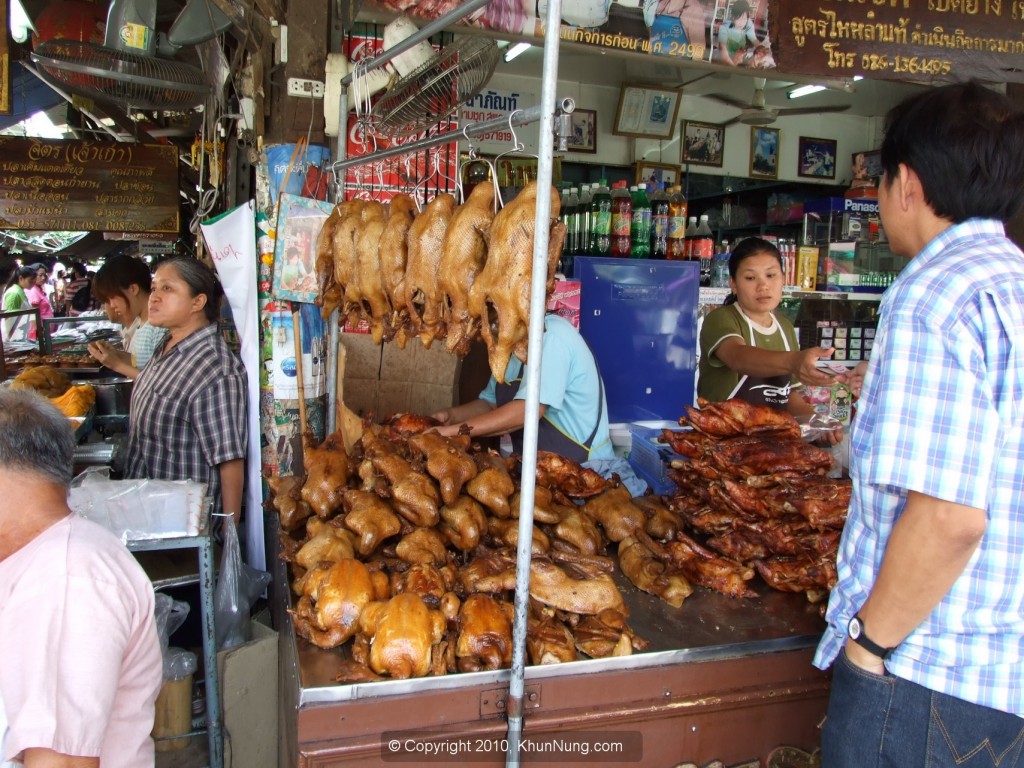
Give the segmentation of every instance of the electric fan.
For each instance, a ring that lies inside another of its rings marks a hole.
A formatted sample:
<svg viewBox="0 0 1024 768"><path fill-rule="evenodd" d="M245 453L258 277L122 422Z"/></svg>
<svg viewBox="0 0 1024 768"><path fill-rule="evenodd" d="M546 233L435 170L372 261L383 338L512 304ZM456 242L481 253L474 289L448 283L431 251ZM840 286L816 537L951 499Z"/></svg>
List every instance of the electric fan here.
<svg viewBox="0 0 1024 768"><path fill-rule="evenodd" d="M113 103L125 109L162 110L190 109L202 103L211 90L203 69L182 62L156 56L157 36L155 29L156 8L154 0L114 0L108 12L104 44L70 39L53 39L37 44L31 55L40 76L54 88L91 99ZM188 15L187 24L181 17L175 24L179 39L195 43L214 36L225 29L226 18L199 5L198 13L191 2L181 14ZM208 25L209 29L197 30L195 24Z"/></svg>
<svg viewBox="0 0 1024 768"><path fill-rule="evenodd" d="M387 137L403 137L417 133L443 120L482 89L493 73L499 57L496 41L474 37L457 37L453 42L400 80L374 103L369 116L369 127L375 134Z"/></svg>

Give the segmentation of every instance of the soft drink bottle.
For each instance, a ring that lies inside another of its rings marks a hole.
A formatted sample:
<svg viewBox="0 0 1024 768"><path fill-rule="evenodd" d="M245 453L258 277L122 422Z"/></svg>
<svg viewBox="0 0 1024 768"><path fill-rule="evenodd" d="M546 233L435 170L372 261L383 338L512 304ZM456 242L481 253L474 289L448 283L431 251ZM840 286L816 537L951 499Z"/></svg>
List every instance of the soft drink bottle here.
<svg viewBox="0 0 1024 768"><path fill-rule="evenodd" d="M686 259L687 216L688 208L687 201L680 186L675 185L669 196L668 259L681 260Z"/></svg>
<svg viewBox="0 0 1024 768"><path fill-rule="evenodd" d="M592 227L592 200L591 185L585 183L581 189L578 208L577 208L579 223L578 229L579 233L576 255L584 255L589 252Z"/></svg>
<svg viewBox="0 0 1024 768"><path fill-rule="evenodd" d="M611 254L611 230L612 202L606 179L601 179L594 191L592 197L592 223L589 253L594 255L607 256Z"/></svg>
<svg viewBox="0 0 1024 768"><path fill-rule="evenodd" d="M613 185L611 195L611 256L629 258L631 250L632 201L625 181L619 181Z"/></svg>
<svg viewBox="0 0 1024 768"><path fill-rule="evenodd" d="M700 268L700 286L710 286L712 269L712 262L714 255L714 243L713 234L710 228L708 215L704 214L700 216L691 257L699 260Z"/></svg>
<svg viewBox="0 0 1024 768"><path fill-rule="evenodd" d="M652 217L650 247L650 259L666 259L668 252L669 218L669 199L664 190L664 184L659 184L651 194L650 199Z"/></svg>
<svg viewBox="0 0 1024 768"><path fill-rule="evenodd" d="M631 235L631 258L648 258L650 253L650 239L652 212L644 184L631 187L632 212Z"/></svg>

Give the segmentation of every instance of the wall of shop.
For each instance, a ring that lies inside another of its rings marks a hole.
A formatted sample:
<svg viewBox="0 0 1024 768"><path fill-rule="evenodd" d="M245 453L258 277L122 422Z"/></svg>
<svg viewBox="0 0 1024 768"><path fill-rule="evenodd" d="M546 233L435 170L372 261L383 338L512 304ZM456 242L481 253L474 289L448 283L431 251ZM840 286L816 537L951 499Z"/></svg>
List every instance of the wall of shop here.
<svg viewBox="0 0 1024 768"><path fill-rule="evenodd" d="M611 134L619 101L620 86L603 86L560 79L556 93L558 97L572 97L578 108L596 110L598 130L596 154L564 153L564 161L608 165L631 166L638 160L671 164L680 164L680 129L678 125L671 140L661 141L618 136ZM779 181L815 182L797 175L797 149L800 136L837 139L837 177L822 184L843 183L850 180L849 158L853 153L877 147L881 139L882 118L840 114L781 117L769 127L781 129ZM691 169L703 174L744 177L749 175L750 145L750 126L737 123L726 128L723 168L702 166ZM737 110L711 99L687 94L684 88L677 122L688 119L720 124L736 116ZM491 90L521 94L517 102L519 108L534 106L540 102L540 79L502 74L499 69L486 87ZM537 130L534 125L516 131L530 150L536 151ZM682 79L684 72L680 69L675 76Z"/></svg>

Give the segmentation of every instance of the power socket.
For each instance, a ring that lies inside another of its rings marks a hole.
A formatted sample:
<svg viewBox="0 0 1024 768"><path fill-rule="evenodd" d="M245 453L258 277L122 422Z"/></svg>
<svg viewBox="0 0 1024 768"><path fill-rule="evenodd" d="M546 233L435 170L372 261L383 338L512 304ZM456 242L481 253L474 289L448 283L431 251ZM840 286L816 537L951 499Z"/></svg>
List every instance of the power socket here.
<svg viewBox="0 0 1024 768"><path fill-rule="evenodd" d="M324 98L325 86L323 82L308 79L294 78L288 78L287 83L287 95L296 97L320 99Z"/></svg>

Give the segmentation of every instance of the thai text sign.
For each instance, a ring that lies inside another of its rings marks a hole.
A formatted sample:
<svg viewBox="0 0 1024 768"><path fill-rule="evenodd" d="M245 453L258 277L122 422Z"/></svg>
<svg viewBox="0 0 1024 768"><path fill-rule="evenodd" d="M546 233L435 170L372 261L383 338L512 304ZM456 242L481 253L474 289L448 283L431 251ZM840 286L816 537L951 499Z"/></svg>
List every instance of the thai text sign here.
<svg viewBox="0 0 1024 768"><path fill-rule="evenodd" d="M962 80L971 77L993 82L1024 81L1024 0L772 0L771 31L777 65L786 72L823 75L834 77L861 75L873 78L931 82Z"/></svg>
<svg viewBox="0 0 1024 768"><path fill-rule="evenodd" d="M179 233L179 192L176 148L169 145L145 145L115 142L59 141L0 136L0 227L14 230L99 231L134 233Z"/></svg>

